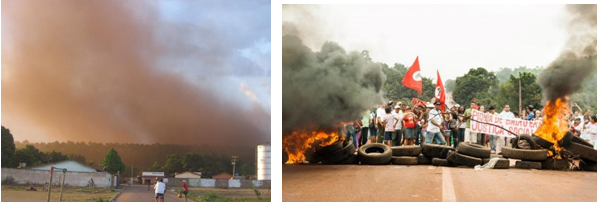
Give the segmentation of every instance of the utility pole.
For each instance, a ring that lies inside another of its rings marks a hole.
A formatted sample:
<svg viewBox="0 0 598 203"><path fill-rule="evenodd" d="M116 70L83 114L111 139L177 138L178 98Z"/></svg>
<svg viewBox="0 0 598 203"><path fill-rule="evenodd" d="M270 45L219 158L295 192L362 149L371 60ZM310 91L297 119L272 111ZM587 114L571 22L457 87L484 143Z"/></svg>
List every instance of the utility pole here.
<svg viewBox="0 0 598 203"><path fill-rule="evenodd" d="M523 116L522 112L521 99L521 74L519 74L519 112L520 116Z"/></svg>
<svg viewBox="0 0 598 203"><path fill-rule="evenodd" d="M50 174L49 185L48 189L47 202L50 202L50 197L52 185L52 180L54 167L52 165L50 169Z"/></svg>
<svg viewBox="0 0 598 203"><path fill-rule="evenodd" d="M59 202L62 202L63 190L65 179L65 177L67 170L68 169L64 168L62 169L63 173L61 187L60 193Z"/></svg>
<svg viewBox="0 0 598 203"><path fill-rule="evenodd" d="M232 160L231 160L233 167L233 173L231 179L234 179L235 173L236 161L237 161L239 157L237 156L232 156Z"/></svg>

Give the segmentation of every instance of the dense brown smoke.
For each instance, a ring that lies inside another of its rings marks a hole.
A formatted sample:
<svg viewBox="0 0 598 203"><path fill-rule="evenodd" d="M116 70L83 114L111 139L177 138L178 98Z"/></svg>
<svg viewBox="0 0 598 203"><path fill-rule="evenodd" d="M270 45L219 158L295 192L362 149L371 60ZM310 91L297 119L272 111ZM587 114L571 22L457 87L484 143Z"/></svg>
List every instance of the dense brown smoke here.
<svg viewBox="0 0 598 203"><path fill-rule="evenodd" d="M48 135L58 140L110 142L124 142L192 144L235 144L252 145L269 141L270 115L256 104L249 110L240 108L236 101L217 100L218 84L205 85L212 90L191 85L183 76L167 69L174 68L157 61L163 55L197 55L206 67L197 68L213 69L213 73L225 73L231 71L220 67L219 55L229 43L216 31L208 29L192 29L164 24L158 18L151 2L126 1L2 1L2 119L11 120L13 116L29 123L23 125L39 128ZM209 51L185 44L187 40L203 40ZM195 32L199 39L180 38L184 32Z"/></svg>
<svg viewBox="0 0 598 203"><path fill-rule="evenodd" d="M594 74L597 70L596 55L597 36L596 29L597 7L595 3L591 5L567 5L567 9L573 17L569 25L569 38L561 55L539 74L538 82L542 87L545 99L548 101L554 101L559 98L563 98L574 93L581 88L583 81L589 76Z"/></svg>

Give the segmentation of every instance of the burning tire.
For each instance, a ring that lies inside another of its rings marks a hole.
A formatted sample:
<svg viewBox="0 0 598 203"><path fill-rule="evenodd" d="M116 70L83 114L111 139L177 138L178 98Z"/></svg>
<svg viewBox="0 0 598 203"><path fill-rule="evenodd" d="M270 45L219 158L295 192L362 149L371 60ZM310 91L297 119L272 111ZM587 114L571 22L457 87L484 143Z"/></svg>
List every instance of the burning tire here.
<svg viewBox="0 0 598 203"><path fill-rule="evenodd" d="M447 160L448 159L433 158L431 163L432 163L433 166L446 166L453 167L458 165L454 163Z"/></svg>
<svg viewBox="0 0 598 203"><path fill-rule="evenodd" d="M577 156L581 157L580 158L589 160L593 162L596 162L597 158L597 150L596 150L592 148L578 143L572 142L569 147L565 148L574 155Z"/></svg>
<svg viewBox="0 0 598 203"><path fill-rule="evenodd" d="M364 164L377 165L386 164L390 163L392 156L392 152L389 146L379 143L371 143L365 145L361 147L360 148L358 152L359 154L359 159L363 165Z"/></svg>
<svg viewBox="0 0 598 203"><path fill-rule="evenodd" d="M342 160L335 164L359 164L359 162L358 155L354 154L351 155L347 158L343 160Z"/></svg>
<svg viewBox="0 0 598 203"><path fill-rule="evenodd" d="M541 169L542 167L542 166L541 162L529 161L517 161L515 166L516 168L527 169Z"/></svg>
<svg viewBox="0 0 598 203"><path fill-rule="evenodd" d="M596 172L597 170L597 164L596 162L592 162L585 160L581 160L579 163L579 167L581 170L588 171L592 171Z"/></svg>
<svg viewBox="0 0 598 203"><path fill-rule="evenodd" d="M564 137L560 140L559 141L559 146L566 148L569 148L567 147L571 146L572 141L575 136L570 132L568 131Z"/></svg>
<svg viewBox="0 0 598 203"><path fill-rule="evenodd" d="M516 138L512 139L511 143L511 147L515 149L515 148L524 149L536 149L538 148L534 140L531 136L523 134L521 134ZM528 148L526 144L526 141L529 146ZM521 141L525 141L525 142L521 142Z"/></svg>
<svg viewBox="0 0 598 203"><path fill-rule="evenodd" d="M395 147L391 147L392 152L392 156L418 156L421 152L422 151L421 147L417 146L397 146Z"/></svg>
<svg viewBox="0 0 598 203"><path fill-rule="evenodd" d="M548 152L545 149L537 150L515 149L506 147L502 147L502 154L504 158L508 158L525 160L530 161L542 161L547 159Z"/></svg>
<svg viewBox="0 0 598 203"><path fill-rule="evenodd" d="M348 158L355 152L355 148L352 142L349 142L349 144L341 149L334 152L333 153L322 158L321 162L324 164L332 164L337 163L343 160Z"/></svg>
<svg viewBox="0 0 598 203"><path fill-rule="evenodd" d="M533 134L532 138L536 144L537 145L545 149L550 149L554 144L538 136L534 135Z"/></svg>
<svg viewBox="0 0 598 203"><path fill-rule="evenodd" d="M465 165L469 167L473 167L477 165L481 165L482 163L482 159L466 155L462 154L461 154L458 152L449 152L447 159L448 161L461 165Z"/></svg>
<svg viewBox="0 0 598 203"><path fill-rule="evenodd" d="M424 164L427 165L431 164L431 162L433 158L428 157L422 154L420 154L417 156L418 164L422 165L420 164Z"/></svg>
<svg viewBox="0 0 598 203"><path fill-rule="evenodd" d="M542 167L541 167L542 169L553 170L568 170L569 168L569 161L565 159L548 159L541 162Z"/></svg>
<svg viewBox="0 0 598 203"><path fill-rule="evenodd" d="M457 148L457 152L467 155L479 158L489 158L491 154L491 150L480 145L467 143L460 143Z"/></svg>
<svg viewBox="0 0 598 203"><path fill-rule="evenodd" d="M591 148L593 148L593 145L585 140L579 137L575 136L573 136L573 138L571 140L572 142L580 144L587 146Z"/></svg>
<svg viewBox="0 0 598 203"><path fill-rule="evenodd" d="M417 157L409 156L393 156L392 159L392 164L395 165L417 165L418 163L418 159Z"/></svg>
<svg viewBox="0 0 598 203"><path fill-rule="evenodd" d="M499 158L499 159L495 165L494 164L494 169L509 169L510 167L510 161L507 159L503 158ZM482 164L485 164L489 162L491 158L486 158L482 159Z"/></svg>
<svg viewBox="0 0 598 203"><path fill-rule="evenodd" d="M339 141L336 142L330 145L322 147L322 146L317 145L315 149L315 152L317 155L324 156L328 155L339 150L343 148L343 142Z"/></svg>
<svg viewBox="0 0 598 203"><path fill-rule="evenodd" d="M453 151L455 150L453 147L441 145L433 144L425 144L423 145L422 154L424 154L426 156L434 158L439 158L446 159L448 151Z"/></svg>

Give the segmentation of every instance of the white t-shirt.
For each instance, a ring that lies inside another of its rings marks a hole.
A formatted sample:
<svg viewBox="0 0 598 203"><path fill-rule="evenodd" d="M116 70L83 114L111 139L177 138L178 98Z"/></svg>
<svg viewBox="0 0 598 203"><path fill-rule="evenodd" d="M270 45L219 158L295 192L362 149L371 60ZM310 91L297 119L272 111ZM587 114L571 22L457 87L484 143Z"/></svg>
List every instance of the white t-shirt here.
<svg viewBox="0 0 598 203"><path fill-rule="evenodd" d="M515 117L513 113L511 112L506 112L504 111L500 113L499 116L502 117L515 119Z"/></svg>
<svg viewBox="0 0 598 203"><path fill-rule="evenodd" d="M395 130L401 130L402 128L402 122L400 121L403 121L403 113L400 109L398 113L395 112L397 111L392 111L393 116L398 119L398 123L396 125Z"/></svg>
<svg viewBox="0 0 598 203"><path fill-rule="evenodd" d="M380 118L380 120L383 120L385 115L386 115L385 109L379 108L376 111L376 121L377 123L377 118Z"/></svg>
<svg viewBox="0 0 598 203"><path fill-rule="evenodd" d="M158 182L154 187L156 195L158 193L164 194L165 192L166 187L165 183L161 182Z"/></svg>
<svg viewBox="0 0 598 203"><path fill-rule="evenodd" d="M440 128L432 123L433 120L436 124L441 125L442 119L441 113L439 110L433 109L428 113L428 122L427 131L429 132L436 133L440 132Z"/></svg>
<svg viewBox="0 0 598 203"><path fill-rule="evenodd" d="M580 137L583 139L594 141L596 140L597 136L597 125L595 124L589 123L586 125L586 129L581 133ZM580 125L582 125L581 123Z"/></svg>

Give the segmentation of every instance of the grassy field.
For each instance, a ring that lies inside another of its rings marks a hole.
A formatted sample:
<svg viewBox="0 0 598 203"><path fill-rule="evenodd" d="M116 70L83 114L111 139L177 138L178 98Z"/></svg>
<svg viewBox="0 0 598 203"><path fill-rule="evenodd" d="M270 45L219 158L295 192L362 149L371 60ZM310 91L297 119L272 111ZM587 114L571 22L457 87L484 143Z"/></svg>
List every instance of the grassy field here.
<svg viewBox="0 0 598 203"><path fill-rule="evenodd" d="M101 188L88 188L68 187L64 187L63 196L62 200L68 202L94 202L107 201L119 193L111 189ZM42 202L47 200L47 192L43 191L43 187L36 187L37 191L27 191L28 186L24 185L1 185L1 202ZM52 187L51 201L55 202L59 201L60 192L60 188Z"/></svg>
<svg viewBox="0 0 598 203"><path fill-rule="evenodd" d="M191 198L195 201L212 201L210 202L218 201L223 202L232 201L236 201L267 202L271 201L270 189L256 189L260 194L259 198L254 189L230 189L208 188L189 188L189 198ZM177 188L175 189L179 190L182 188Z"/></svg>

